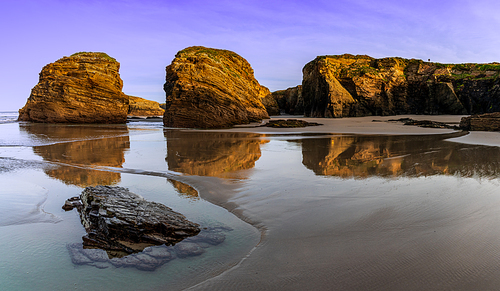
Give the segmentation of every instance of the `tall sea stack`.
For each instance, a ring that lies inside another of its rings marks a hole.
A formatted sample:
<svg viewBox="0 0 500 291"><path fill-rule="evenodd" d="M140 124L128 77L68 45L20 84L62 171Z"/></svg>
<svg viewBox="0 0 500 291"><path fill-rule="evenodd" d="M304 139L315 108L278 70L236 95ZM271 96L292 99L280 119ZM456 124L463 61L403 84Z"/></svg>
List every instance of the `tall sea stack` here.
<svg viewBox="0 0 500 291"><path fill-rule="evenodd" d="M125 123L129 106L129 97L122 92L123 83L119 75L120 64L113 58L104 53L94 52L80 52L60 59L53 63L46 65L41 71L38 84L33 88L25 106L19 110L19 120L50 123Z"/></svg>
<svg viewBox="0 0 500 291"><path fill-rule="evenodd" d="M166 95L166 107L163 121L165 126L169 127L198 128L220 128L229 127L236 124L243 124L269 118L261 99L271 93L266 87L260 85L254 77L254 73L249 63L236 53L230 51L197 46L187 48L178 52L174 60L166 69L166 81L164 88Z"/></svg>

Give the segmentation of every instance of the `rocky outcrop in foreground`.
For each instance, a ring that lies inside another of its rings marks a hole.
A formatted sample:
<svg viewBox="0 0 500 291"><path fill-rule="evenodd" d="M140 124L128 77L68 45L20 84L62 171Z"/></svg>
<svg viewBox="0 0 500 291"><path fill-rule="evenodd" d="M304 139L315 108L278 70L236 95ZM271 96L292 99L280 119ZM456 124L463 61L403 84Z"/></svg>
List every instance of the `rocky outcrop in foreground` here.
<svg viewBox="0 0 500 291"><path fill-rule="evenodd" d="M105 249L110 256L120 257L124 255L141 251L148 246L165 244L170 245L177 243L190 236L196 235L201 231L198 224L188 221L184 216L161 204L147 201L143 198L125 188L105 186L86 187L80 196L81 206L78 207L83 225L87 231L87 235L83 237L83 245L88 247Z"/></svg>
<svg viewBox="0 0 500 291"><path fill-rule="evenodd" d="M425 62L421 60L397 58L387 58L377 59L364 55L348 55L320 56L303 67L302 96L304 100L304 112L306 116L317 117L345 117L379 115L414 114L471 114L500 111L500 64L496 63L488 64L460 64L456 65Z"/></svg>
<svg viewBox="0 0 500 291"><path fill-rule="evenodd" d="M463 130L478 131L500 131L500 112L496 112L494 113L489 113L464 117L461 119L460 126Z"/></svg>
<svg viewBox="0 0 500 291"><path fill-rule="evenodd" d="M129 107L128 116L139 116L143 117L156 116L163 116L165 109L161 108L159 103L155 101L152 101L138 97L133 96L129 96Z"/></svg>
<svg viewBox="0 0 500 291"><path fill-rule="evenodd" d="M123 84L118 72L120 65L116 60L103 53L82 52L74 54L69 57L64 57L51 64L46 65L41 71L38 84L33 88L25 106L19 110L19 120L52 123L125 123L129 105L129 98L121 91Z"/></svg>
<svg viewBox="0 0 500 291"><path fill-rule="evenodd" d="M166 127L198 128L222 128L268 118L268 113L260 100L271 93L268 89L260 85L254 77L253 69L245 59L231 51L208 48L198 46L187 48L177 53L175 58L166 69L166 81L164 88L166 95L166 107L163 120Z"/></svg>

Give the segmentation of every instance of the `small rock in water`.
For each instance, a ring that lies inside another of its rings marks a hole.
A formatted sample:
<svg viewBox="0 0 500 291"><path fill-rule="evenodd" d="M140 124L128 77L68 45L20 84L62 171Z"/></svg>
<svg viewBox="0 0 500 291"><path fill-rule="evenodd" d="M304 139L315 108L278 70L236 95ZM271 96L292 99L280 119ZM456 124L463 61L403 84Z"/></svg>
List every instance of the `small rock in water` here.
<svg viewBox="0 0 500 291"><path fill-rule="evenodd" d="M178 257L182 258L192 256L197 256L203 254L205 251L202 247L195 243L189 242L183 242L176 244L174 247L176 253Z"/></svg>

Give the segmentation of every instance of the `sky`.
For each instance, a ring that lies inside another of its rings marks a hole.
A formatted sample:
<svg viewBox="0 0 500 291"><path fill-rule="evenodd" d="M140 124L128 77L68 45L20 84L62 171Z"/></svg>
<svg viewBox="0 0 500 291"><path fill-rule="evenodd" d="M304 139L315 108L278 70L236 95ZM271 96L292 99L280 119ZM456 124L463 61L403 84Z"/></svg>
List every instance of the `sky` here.
<svg viewBox="0 0 500 291"><path fill-rule="evenodd" d="M120 74L124 82L123 93L161 102L166 101L163 87L166 66L170 64L177 52L187 47L197 45L234 51L249 61L260 84L274 91L302 84L302 67L318 55L353 54L365 54L377 58L397 56L446 63L477 63L500 62L500 0L334 0L326 1L304 0L224 1L164 0L0 0L0 111L16 111L24 106L32 88L37 84L39 73L44 66L66 56L82 51L106 52L121 63Z"/></svg>

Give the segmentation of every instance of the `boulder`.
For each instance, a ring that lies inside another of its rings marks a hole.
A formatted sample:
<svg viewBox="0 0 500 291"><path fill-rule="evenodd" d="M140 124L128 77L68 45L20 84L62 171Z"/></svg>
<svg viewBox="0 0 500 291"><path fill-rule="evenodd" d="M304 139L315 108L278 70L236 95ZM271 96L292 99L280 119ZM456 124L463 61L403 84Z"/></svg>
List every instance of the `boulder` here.
<svg viewBox="0 0 500 291"><path fill-rule="evenodd" d="M174 60L166 69L166 81L164 88L166 95L165 113L163 119L164 125L168 127L195 128L220 128L229 127L236 124L243 124L268 118L268 113L260 100L269 94L269 90L258 83L254 76L253 70L248 62L244 58L231 51L196 46L187 48L178 52Z"/></svg>
<svg viewBox="0 0 500 291"><path fill-rule="evenodd" d="M494 113L489 113L464 117L461 119L460 126L463 130L476 131L500 131L500 112L496 112Z"/></svg>
<svg viewBox="0 0 500 291"><path fill-rule="evenodd" d="M184 216L161 204L147 201L140 196L123 187L97 186L85 188L80 197L82 204L80 214L82 223L86 230L87 235L83 237L83 245L87 247L101 248L108 251L109 255L118 257L128 254L142 251L145 247L155 245L172 245L190 236L196 235L201 231L198 224L188 221Z"/></svg>
<svg viewBox="0 0 500 291"><path fill-rule="evenodd" d="M60 59L53 63L46 65L41 71L38 84L33 88L25 106L19 110L19 120L50 123L125 123L129 106L129 98L122 91L123 83L119 75L120 64L113 58L104 53L82 52Z"/></svg>
<svg viewBox="0 0 500 291"><path fill-rule="evenodd" d="M133 96L129 96L129 107L128 116L139 116L143 117L156 116L163 116L165 109L161 108L159 103L155 101L152 101L138 97Z"/></svg>
<svg viewBox="0 0 500 291"><path fill-rule="evenodd" d="M379 115L416 114L473 114L500 111L500 64L496 63L488 64L445 64L426 62L421 60L397 58L398 57L377 59L364 55L346 55L320 56L303 67L302 97L304 101L305 115L313 117L346 117ZM281 110L283 104L278 100Z"/></svg>

